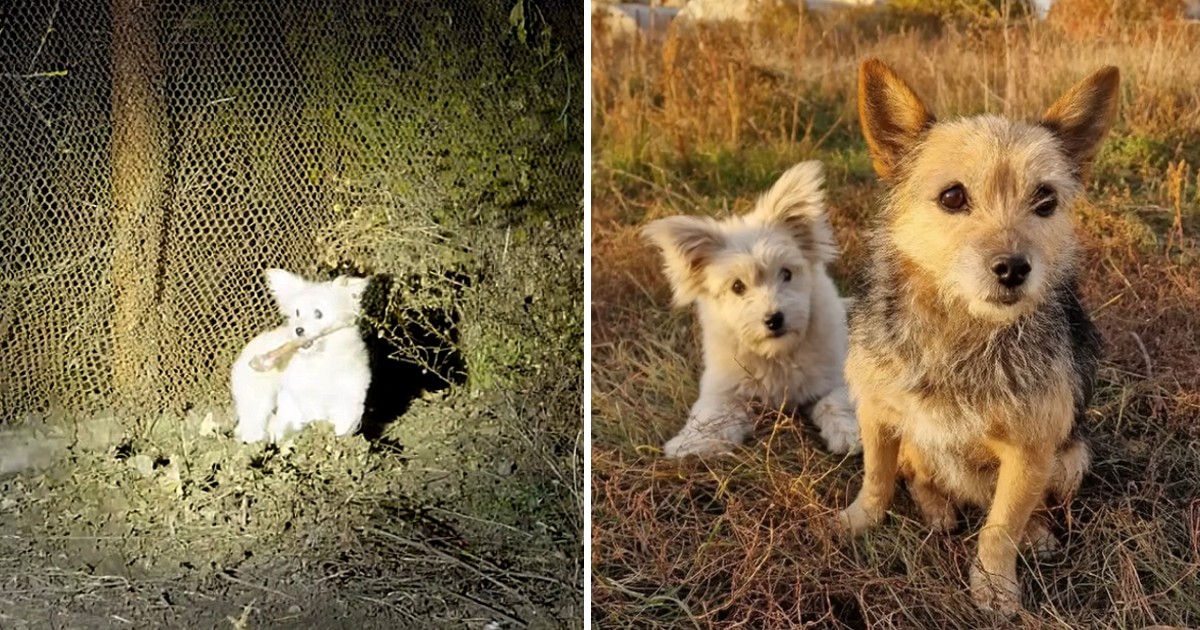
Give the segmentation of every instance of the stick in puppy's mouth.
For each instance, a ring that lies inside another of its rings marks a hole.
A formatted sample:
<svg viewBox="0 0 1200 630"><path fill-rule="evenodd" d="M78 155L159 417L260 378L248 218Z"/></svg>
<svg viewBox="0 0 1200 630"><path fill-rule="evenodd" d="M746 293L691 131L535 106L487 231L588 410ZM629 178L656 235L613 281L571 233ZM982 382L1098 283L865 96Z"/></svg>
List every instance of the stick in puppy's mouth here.
<svg viewBox="0 0 1200 630"><path fill-rule="evenodd" d="M313 336L293 339L266 353L255 356L250 362L250 367L259 372L265 372L275 370L282 371L299 350L311 348L314 342L318 339L343 329L352 327L351 323L331 328Z"/></svg>

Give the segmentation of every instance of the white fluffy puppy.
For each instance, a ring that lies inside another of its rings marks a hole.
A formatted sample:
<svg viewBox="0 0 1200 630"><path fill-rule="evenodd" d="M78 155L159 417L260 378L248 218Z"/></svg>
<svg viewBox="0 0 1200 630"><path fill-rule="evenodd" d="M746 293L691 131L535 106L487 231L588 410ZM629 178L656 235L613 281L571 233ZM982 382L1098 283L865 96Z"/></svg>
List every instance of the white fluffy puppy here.
<svg viewBox="0 0 1200 630"><path fill-rule="evenodd" d="M264 274L280 311L288 320L283 326L260 334L249 343L232 366L231 388L238 418L235 435L244 442L256 442L268 437L274 442L314 421L331 421L338 436L350 435L359 428L371 375L366 347L357 329L360 301L368 280L343 276L329 282L309 282L284 270L270 269ZM255 358L270 352L289 342L307 338L290 360L281 361L282 365L261 372L253 364Z"/></svg>
<svg viewBox="0 0 1200 630"><path fill-rule="evenodd" d="M754 426L749 403L756 400L777 409L806 409L830 451L837 453L857 452L860 447L858 426L842 377L848 342L846 311L825 266L838 255L833 233L824 210L823 176L820 161L802 162L784 173L750 213L718 221L708 217L678 216L653 221L643 228L643 235L662 251L666 275L673 288L675 305L685 307L695 303L703 338L704 369L700 383L700 394L683 429L663 447L668 457L729 452L747 437Z"/></svg>

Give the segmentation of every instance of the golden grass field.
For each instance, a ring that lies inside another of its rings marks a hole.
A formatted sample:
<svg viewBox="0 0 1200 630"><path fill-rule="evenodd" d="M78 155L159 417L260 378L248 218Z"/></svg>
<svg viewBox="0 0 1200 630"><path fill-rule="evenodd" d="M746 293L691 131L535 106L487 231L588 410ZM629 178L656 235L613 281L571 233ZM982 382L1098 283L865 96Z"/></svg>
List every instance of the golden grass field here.
<svg viewBox="0 0 1200 630"><path fill-rule="evenodd" d="M593 623L602 628L773 627L850 628L1089 628L1200 627L1200 134L1200 26L1126 8L1085 18L1056 9L1047 21L866 11L800 15L781 11L754 25L680 29L677 25L658 41L614 42L596 36L592 61L594 191L592 223ZM826 163L829 207L844 255L833 271L844 291L853 295L882 186L873 174L854 108L857 64L868 55L883 58L909 80L940 117L985 112L1035 118L1067 87L1104 64L1120 66L1123 98L1118 122L1094 170L1086 203L1075 209L1087 258L1084 298L1106 339L1100 386L1086 429L1095 453L1094 467L1073 503L1054 514L1063 551L1048 561L1023 557L1020 569L1026 613L1004 624L974 608L964 586L981 514L973 512L953 535L929 534L903 491L884 527L853 542L840 541L827 522L860 487L861 457L834 457L821 450L813 429L801 419L770 415L739 454L724 458L664 460L659 446L681 426L698 390L699 340L690 313L673 310L656 253L636 235L644 221L680 213L717 215L745 211L784 169L800 160L816 158Z"/></svg>

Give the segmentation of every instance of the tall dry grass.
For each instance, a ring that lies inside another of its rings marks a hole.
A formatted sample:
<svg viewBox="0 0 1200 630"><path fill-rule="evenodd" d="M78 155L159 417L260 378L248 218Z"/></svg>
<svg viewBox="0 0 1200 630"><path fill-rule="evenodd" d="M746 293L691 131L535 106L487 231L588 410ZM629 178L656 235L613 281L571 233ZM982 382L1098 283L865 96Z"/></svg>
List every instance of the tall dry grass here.
<svg viewBox="0 0 1200 630"><path fill-rule="evenodd" d="M873 55L884 59L897 69L941 116L985 112L1026 117L1039 115L1066 87L1104 64L1121 67L1125 103L1117 133L1194 142L1200 135L1200 65L1194 62L1200 43L1200 23L1143 20L1126 29L1105 21L1096 21L1084 35L1076 35L1077 18L1059 28L1054 21L984 19L932 24L903 13L849 11L801 16L780 9L764 24L752 27L673 29L663 41L600 43L593 56L593 140L605 163L643 162L658 165L665 159L686 159L691 152L757 145L806 148L821 146L813 131L853 133L857 61Z"/></svg>
<svg viewBox="0 0 1200 630"><path fill-rule="evenodd" d="M1031 628L1140 628L1157 623L1200 628L1200 360L1200 264L1196 237L1200 227L1200 63L1200 26L1154 16L1123 23L1102 15L1084 25L1053 14L1048 22L967 15L947 20L894 11L793 14L782 11L747 27L676 28L658 42L598 40L593 52L593 551L593 621L598 627ZM1069 85L1104 64L1118 65L1124 82L1120 120L1097 164L1086 203L1076 210L1088 259L1084 294L1107 340L1101 387L1088 425L1097 461L1077 500L1054 512L1065 553L1049 561L1026 559L1020 569L1028 611L1007 625L974 610L963 590L981 513L969 513L959 534L938 537L925 531L908 499L900 499L887 526L855 542L837 541L826 522L858 488L861 460L827 455L803 420L768 414L742 453L725 459L663 461L657 447L680 426L697 391L699 340L688 313L672 311L655 255L635 234L643 221L678 213L720 215L743 210L785 167L803 158L827 163L830 208L844 253L833 274L853 293L880 187L872 173L855 113L856 65L870 55L895 65L942 117L983 112L1035 118Z"/></svg>

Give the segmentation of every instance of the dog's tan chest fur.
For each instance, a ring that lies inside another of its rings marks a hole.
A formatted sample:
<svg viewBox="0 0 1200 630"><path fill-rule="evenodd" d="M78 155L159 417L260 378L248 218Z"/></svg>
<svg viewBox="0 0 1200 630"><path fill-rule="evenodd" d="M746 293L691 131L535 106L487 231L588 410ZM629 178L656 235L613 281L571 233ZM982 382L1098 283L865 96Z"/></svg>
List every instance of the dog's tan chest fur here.
<svg viewBox="0 0 1200 630"><path fill-rule="evenodd" d="M918 391L904 385L915 381L912 373L893 357L876 357L866 348L856 345L851 347L847 361L848 385L854 398L868 391L872 398L889 409L887 426L899 436L908 459L920 456L922 467L929 471L937 485L957 502L986 507L994 491L999 456L989 447L993 442L1028 443L1031 448L1044 448L1044 444L1062 445L1071 432L1072 391L1068 374L1064 371L1037 396L1026 400L980 405L973 401L956 399L952 392ZM914 464L902 456L901 469L909 477ZM930 339L927 347L932 350L944 344L942 340Z"/></svg>

